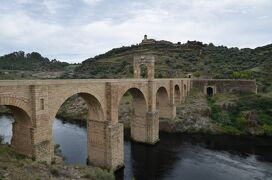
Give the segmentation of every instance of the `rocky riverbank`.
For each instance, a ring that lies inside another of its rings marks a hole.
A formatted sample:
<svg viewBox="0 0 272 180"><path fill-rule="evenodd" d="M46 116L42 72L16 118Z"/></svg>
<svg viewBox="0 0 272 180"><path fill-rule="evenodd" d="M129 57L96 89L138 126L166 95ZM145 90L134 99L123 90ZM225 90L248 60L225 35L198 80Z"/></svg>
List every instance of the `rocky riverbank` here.
<svg viewBox="0 0 272 180"><path fill-rule="evenodd" d="M25 179L29 180L48 179L91 179L110 180L115 178L113 172L109 172L101 169L89 166L67 165L63 164L61 160L55 161L55 163L50 165L42 162L37 162L16 153L7 145L0 145L0 180L5 179Z"/></svg>

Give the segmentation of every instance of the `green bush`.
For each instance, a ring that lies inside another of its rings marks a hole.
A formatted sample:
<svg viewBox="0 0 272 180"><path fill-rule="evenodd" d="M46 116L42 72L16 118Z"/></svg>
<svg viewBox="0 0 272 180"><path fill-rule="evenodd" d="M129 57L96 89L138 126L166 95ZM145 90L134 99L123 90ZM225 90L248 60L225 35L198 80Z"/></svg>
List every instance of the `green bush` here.
<svg viewBox="0 0 272 180"><path fill-rule="evenodd" d="M239 135L243 133L238 129L235 127L231 126L227 125L229 126L221 126L221 129L222 133L226 134L235 135Z"/></svg>
<svg viewBox="0 0 272 180"><path fill-rule="evenodd" d="M264 133L265 134L271 136L272 134L272 125L266 125L266 124L262 126Z"/></svg>
<svg viewBox="0 0 272 180"><path fill-rule="evenodd" d="M272 117L270 115L263 113L258 113L257 118L258 122L263 125L272 125Z"/></svg>
<svg viewBox="0 0 272 180"><path fill-rule="evenodd" d="M1 134L0 136L0 144L2 144L4 140L4 138Z"/></svg>
<svg viewBox="0 0 272 180"><path fill-rule="evenodd" d="M245 129L247 125L247 121L244 116L240 116L236 118L236 120L235 124L238 129L241 130Z"/></svg>
<svg viewBox="0 0 272 180"><path fill-rule="evenodd" d="M58 177L60 175L58 170L55 168L51 168L50 171L52 175Z"/></svg>

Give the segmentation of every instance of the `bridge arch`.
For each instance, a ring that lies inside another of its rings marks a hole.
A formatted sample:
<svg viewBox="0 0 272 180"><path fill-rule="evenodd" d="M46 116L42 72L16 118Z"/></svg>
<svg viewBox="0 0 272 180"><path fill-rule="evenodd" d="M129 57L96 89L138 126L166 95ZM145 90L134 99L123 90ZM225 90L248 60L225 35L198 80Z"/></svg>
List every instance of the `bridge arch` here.
<svg viewBox="0 0 272 180"><path fill-rule="evenodd" d="M171 118L170 101L169 95L166 88L162 86L163 87L159 87L156 93L156 107L159 113L159 118Z"/></svg>
<svg viewBox="0 0 272 180"><path fill-rule="evenodd" d="M118 103L118 120L123 119L120 115L124 113L121 110L121 105L122 107L121 101L125 98L126 98L126 102L124 102L128 104L131 103L131 113L130 111L129 115L131 118L130 122L131 134L131 138L135 141L141 142L145 142L147 134L146 129L146 125L147 121L146 116L148 109L147 102L144 94L140 89L132 87L132 88L127 89L125 93L123 93Z"/></svg>
<svg viewBox="0 0 272 180"><path fill-rule="evenodd" d="M183 96L185 96L187 95L187 87L185 83L183 86L183 93L184 91Z"/></svg>
<svg viewBox="0 0 272 180"><path fill-rule="evenodd" d="M61 99L53 106L55 107L52 112L51 115L51 120L55 117L58 111L65 102L71 97L75 95L77 95L81 97L86 103L88 107L88 117L87 115L88 120L95 120L104 121L104 110L101 103L100 103L101 101L98 97L88 92L75 92L73 93L72 93L67 96L58 99Z"/></svg>
<svg viewBox="0 0 272 180"><path fill-rule="evenodd" d="M96 134L98 130L100 132L98 133L106 134L102 130L100 126L101 124L105 123L105 118L103 109L101 104L99 100L93 95L89 93L85 92L80 92L73 94L67 98L63 102L63 97L56 108L57 109L53 111L56 112L51 120L52 124L50 128L53 128L53 122L58 111L61 107L69 98L74 96L77 95L83 99L87 105L88 107L88 112L86 122L86 126L87 130L87 134L86 141L84 137L82 140L86 142L86 157L81 156L83 157L80 158L85 158L89 160L88 164L89 163L93 163L96 161L97 155L97 146L96 148L97 143L97 139L101 140L103 143L104 139L102 136ZM64 152L68 149L63 149ZM53 130L51 136L53 137ZM73 146L73 144L70 145Z"/></svg>
<svg viewBox="0 0 272 180"><path fill-rule="evenodd" d="M177 83L174 87L174 100L176 105L181 103L181 90L178 84Z"/></svg>
<svg viewBox="0 0 272 180"><path fill-rule="evenodd" d="M12 130L11 147L17 152L24 155L31 157L33 156L33 145L31 131L33 124L31 120L30 111L30 107L27 100L22 98L14 97L0 96L0 105L5 106L9 109L11 110L14 121L12 124Z"/></svg>
<svg viewBox="0 0 272 180"><path fill-rule="evenodd" d="M11 96L7 95L3 95L5 96L0 96L0 105L15 107L16 107L22 110L30 117L31 117L31 107L28 99L21 97L10 95Z"/></svg>

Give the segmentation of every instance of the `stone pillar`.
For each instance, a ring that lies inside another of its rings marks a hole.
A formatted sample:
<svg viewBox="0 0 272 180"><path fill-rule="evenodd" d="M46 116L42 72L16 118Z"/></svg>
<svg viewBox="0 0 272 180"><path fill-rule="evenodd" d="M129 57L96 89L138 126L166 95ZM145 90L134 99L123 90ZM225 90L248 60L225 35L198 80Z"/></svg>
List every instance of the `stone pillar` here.
<svg viewBox="0 0 272 180"><path fill-rule="evenodd" d="M153 112L148 112L146 116L147 122L147 136L146 143L150 144L154 144L158 142L159 140L159 115L157 111Z"/></svg>
<svg viewBox="0 0 272 180"><path fill-rule="evenodd" d="M111 170L116 170L123 166L124 166L124 158L123 129L123 125L119 123L113 125L107 121L88 120L88 157L88 163L92 165L104 168Z"/></svg>
<svg viewBox="0 0 272 180"><path fill-rule="evenodd" d="M123 166L124 166L124 139L123 124L118 123L118 115L117 103L116 99L118 91L115 86L110 82L106 82L106 90L105 94L106 98L106 116L102 119L96 120L92 119L92 113L90 114L87 125L88 137L88 160L89 164L111 170L116 170Z"/></svg>
<svg viewBox="0 0 272 180"><path fill-rule="evenodd" d="M159 127L159 123L158 112L148 112L144 115L143 113L141 116L135 116L134 114L131 123L131 136L132 140L138 142L148 144L155 144L158 140L159 139L158 137L159 131L158 133Z"/></svg>
<svg viewBox="0 0 272 180"><path fill-rule="evenodd" d="M147 135L146 142L149 144L154 144L159 141L159 114L156 108L156 82L153 80L149 80L148 83L148 111L146 115L147 127Z"/></svg>
<svg viewBox="0 0 272 180"><path fill-rule="evenodd" d="M51 162L53 156L54 150L53 144L52 141L52 126L49 114L48 103L48 86L37 85L33 85L29 88L31 88L31 93L32 97L31 101L32 107L32 113L33 129L32 127L31 132L33 147L33 158L34 158L39 161L45 161L49 163Z"/></svg>

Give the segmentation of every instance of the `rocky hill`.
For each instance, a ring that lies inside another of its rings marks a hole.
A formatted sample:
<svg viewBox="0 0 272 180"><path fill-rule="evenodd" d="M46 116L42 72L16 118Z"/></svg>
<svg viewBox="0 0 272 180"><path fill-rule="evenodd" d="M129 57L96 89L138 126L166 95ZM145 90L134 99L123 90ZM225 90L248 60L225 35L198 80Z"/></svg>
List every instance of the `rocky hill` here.
<svg viewBox="0 0 272 180"><path fill-rule="evenodd" d="M156 56L155 69L155 74L157 78L170 77L183 77L190 73L197 77L226 78L255 78L259 82L266 85L270 84L272 80L272 76L271 72L272 66L272 44L253 49L247 48L242 49L234 48L230 48L223 46L215 46L211 43L207 45L197 41L189 41L183 44L179 43L173 43L166 41L158 41L151 39L136 45L132 45L127 47L115 48L105 53L83 61L81 65L75 69L73 78L121 78L132 77L133 73L132 63L134 54L140 54L151 53Z"/></svg>
<svg viewBox="0 0 272 180"><path fill-rule="evenodd" d="M65 62L61 62L56 60L57 59L50 60L36 52L28 53L26 55L26 53L22 51L17 51L19 52L14 52L0 57L0 79L22 79L45 78L56 78L60 76L62 71L66 71L66 67L70 65L69 64Z"/></svg>
<svg viewBox="0 0 272 180"><path fill-rule="evenodd" d="M0 57L0 69L11 70L21 70L40 71L56 71L63 70L65 66L70 65L67 63L58 61L55 59L51 60L51 61L47 58L40 55L39 53L35 52L25 54L25 52L21 51L17 52L14 52Z"/></svg>

